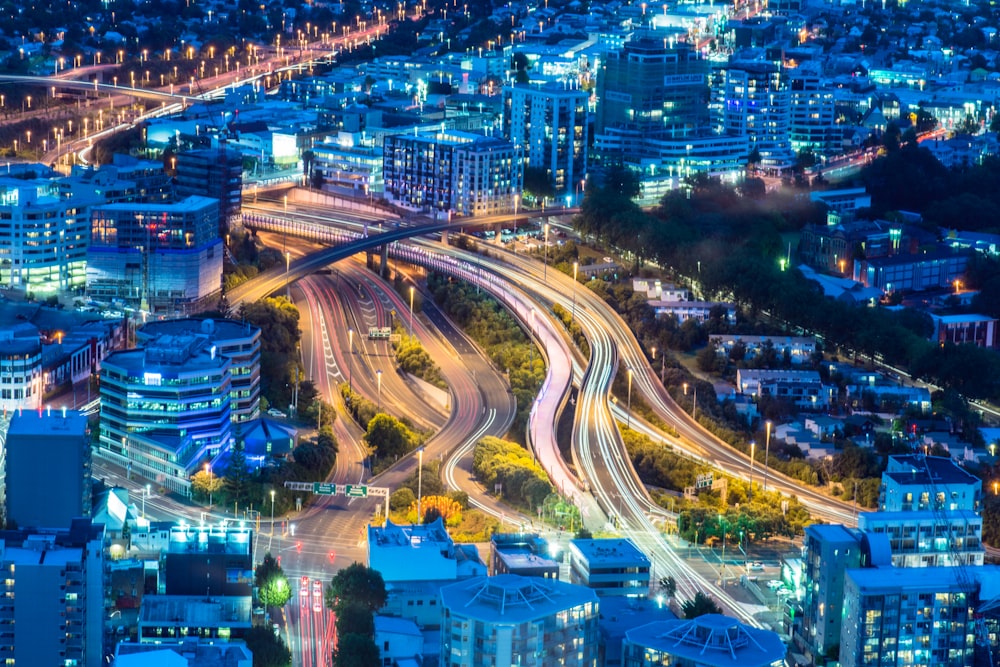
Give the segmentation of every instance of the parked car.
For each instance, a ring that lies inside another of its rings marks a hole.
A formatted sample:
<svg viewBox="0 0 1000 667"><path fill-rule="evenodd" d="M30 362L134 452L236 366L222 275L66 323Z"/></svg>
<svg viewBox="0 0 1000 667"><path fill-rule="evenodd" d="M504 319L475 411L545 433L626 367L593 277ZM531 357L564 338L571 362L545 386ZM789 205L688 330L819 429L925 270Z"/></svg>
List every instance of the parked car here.
<svg viewBox="0 0 1000 667"><path fill-rule="evenodd" d="M277 418L286 418L287 414L280 410L276 408L271 408L267 410L267 414L272 417Z"/></svg>

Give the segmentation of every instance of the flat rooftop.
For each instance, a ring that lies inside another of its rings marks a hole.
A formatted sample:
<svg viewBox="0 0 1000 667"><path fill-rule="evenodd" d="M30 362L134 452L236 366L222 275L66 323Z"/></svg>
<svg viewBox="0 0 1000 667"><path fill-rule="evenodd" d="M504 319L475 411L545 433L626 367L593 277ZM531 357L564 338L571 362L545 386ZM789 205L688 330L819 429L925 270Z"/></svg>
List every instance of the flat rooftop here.
<svg viewBox="0 0 1000 667"><path fill-rule="evenodd" d="M926 456L919 454L902 455L890 456L888 467L884 475L901 484L911 485L915 484L926 485L930 483L954 485L956 484L981 485L981 480L953 462L950 457Z"/></svg>
<svg viewBox="0 0 1000 667"><path fill-rule="evenodd" d="M71 437L85 437L88 423L87 418L77 411L67 410L64 415L62 410L43 411L19 411L12 417L7 434L8 438L19 436L38 436L58 438Z"/></svg>
<svg viewBox="0 0 1000 667"><path fill-rule="evenodd" d="M252 601L251 596L214 596L209 598L201 596L145 595L142 600L138 624L148 626L198 627L243 626L249 627L251 623Z"/></svg>
<svg viewBox="0 0 1000 667"><path fill-rule="evenodd" d="M631 540L618 538L608 539L573 539L570 543L572 548L576 549L588 562L590 567L607 567L619 565L650 565L649 559Z"/></svg>

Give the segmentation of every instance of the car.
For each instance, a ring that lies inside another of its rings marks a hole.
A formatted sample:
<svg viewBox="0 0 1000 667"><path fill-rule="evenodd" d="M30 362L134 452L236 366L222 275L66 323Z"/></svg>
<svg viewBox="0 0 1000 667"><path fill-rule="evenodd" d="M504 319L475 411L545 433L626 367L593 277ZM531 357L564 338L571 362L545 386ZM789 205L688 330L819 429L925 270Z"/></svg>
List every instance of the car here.
<svg viewBox="0 0 1000 667"><path fill-rule="evenodd" d="M314 597L319 597L320 599L323 595L323 585L321 581L315 580L313 584L312 592Z"/></svg>
<svg viewBox="0 0 1000 667"><path fill-rule="evenodd" d="M749 569L752 571L763 571L764 567L763 563L759 561L755 561L749 564Z"/></svg>
<svg viewBox="0 0 1000 667"><path fill-rule="evenodd" d="M316 613L321 613L322 611L322 607L321 603L317 601L318 602L314 602L313 607L313 611Z"/></svg>
<svg viewBox="0 0 1000 667"><path fill-rule="evenodd" d="M770 580L765 583L769 589L774 590L781 588L783 586L783 582L779 580Z"/></svg>
<svg viewBox="0 0 1000 667"><path fill-rule="evenodd" d="M286 418L287 414L280 410L276 408L271 408L267 410L267 414L272 417L277 418Z"/></svg>

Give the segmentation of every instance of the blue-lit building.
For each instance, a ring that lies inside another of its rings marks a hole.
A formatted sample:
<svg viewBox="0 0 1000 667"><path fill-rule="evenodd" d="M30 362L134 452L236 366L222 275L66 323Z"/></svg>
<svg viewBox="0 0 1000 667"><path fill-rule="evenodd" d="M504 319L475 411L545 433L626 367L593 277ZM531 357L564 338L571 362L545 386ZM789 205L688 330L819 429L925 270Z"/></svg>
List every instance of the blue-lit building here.
<svg viewBox="0 0 1000 667"><path fill-rule="evenodd" d="M571 582L593 588L599 596L636 596L643 597L648 595L651 564L649 559L630 539L610 538L608 539L573 539L570 543Z"/></svg>
<svg viewBox="0 0 1000 667"><path fill-rule="evenodd" d="M102 362L100 437L96 453L169 490L186 494L190 491L190 477L204 461L232 445L231 416L231 360L203 335L164 335L151 342L144 348L114 352Z"/></svg>
<svg viewBox="0 0 1000 667"><path fill-rule="evenodd" d="M598 597L592 589L551 579L504 574L491 577L478 577L441 588L441 656L448 667L488 667L520 664L541 667L595 667L598 663Z"/></svg>
<svg viewBox="0 0 1000 667"><path fill-rule="evenodd" d="M787 649L778 634L772 631L746 626L735 619L719 614L706 614L691 620L671 620L651 622L628 631L623 642L623 667L718 667L736 665L740 667L782 667Z"/></svg>

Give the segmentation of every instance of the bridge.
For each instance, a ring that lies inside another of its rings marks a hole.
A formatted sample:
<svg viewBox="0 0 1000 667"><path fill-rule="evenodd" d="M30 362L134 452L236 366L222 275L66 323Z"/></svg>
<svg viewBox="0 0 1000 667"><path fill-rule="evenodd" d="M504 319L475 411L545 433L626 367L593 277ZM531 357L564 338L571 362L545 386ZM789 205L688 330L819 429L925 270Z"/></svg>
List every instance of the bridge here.
<svg viewBox="0 0 1000 667"><path fill-rule="evenodd" d="M524 213L463 218L455 221L398 227L388 231L369 236L349 233L318 224L297 222L268 216L252 215L244 216L244 226L256 230L291 234L296 237L338 245L311 253L286 264L286 269L275 267L239 285L225 295L232 307L238 307L242 303L255 301L274 292L331 264L360 252L370 251L380 247L384 266L389 253L389 247L395 242L418 236L441 233L443 242L447 244L447 232L466 229L497 226L516 221L523 221L543 215L566 215L578 212L579 208L557 208L550 211L531 211ZM382 224L393 224L388 220Z"/></svg>

